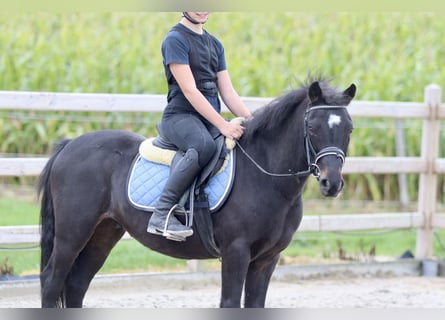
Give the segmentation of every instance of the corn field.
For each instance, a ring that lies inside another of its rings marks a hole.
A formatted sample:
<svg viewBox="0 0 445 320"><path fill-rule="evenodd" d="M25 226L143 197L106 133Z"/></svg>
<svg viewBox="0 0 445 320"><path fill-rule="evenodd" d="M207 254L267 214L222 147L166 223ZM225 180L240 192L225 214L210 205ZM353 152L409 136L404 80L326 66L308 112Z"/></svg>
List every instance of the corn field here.
<svg viewBox="0 0 445 320"><path fill-rule="evenodd" d="M425 86L434 82L445 88L445 47L443 43L444 18L432 13L244 13L231 12L227 13L213 13L205 27L222 41L225 47L227 63L234 85L241 96L275 97L301 84L309 74L324 75L341 88L353 82L358 86L357 100L422 101ZM130 12L125 13L42 13L0 14L0 90L99 93L142 93L165 94L167 89L164 78L160 45L165 34L180 18L180 13ZM155 124L160 120L160 114L125 113L50 112L3 110L0 114L0 152L2 156L18 155L47 155L54 141L65 137L72 138L90 131L107 128L131 130L147 136L155 135ZM387 119L356 119L349 152L349 156L396 156L395 122ZM382 201L396 201L399 193L396 175L347 175L343 198ZM404 120L402 124L405 137L406 156L419 156L422 123L418 120ZM409 198L414 201L417 197L418 175L408 175ZM15 178L12 183L34 183L30 178ZM316 187L309 184L306 193L318 194Z"/></svg>

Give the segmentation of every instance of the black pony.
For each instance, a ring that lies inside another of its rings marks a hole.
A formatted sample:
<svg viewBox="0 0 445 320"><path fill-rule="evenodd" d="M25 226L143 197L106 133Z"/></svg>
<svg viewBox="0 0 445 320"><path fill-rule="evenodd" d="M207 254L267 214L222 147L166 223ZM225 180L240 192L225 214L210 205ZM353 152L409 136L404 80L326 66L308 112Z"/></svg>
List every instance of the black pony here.
<svg viewBox="0 0 445 320"><path fill-rule="evenodd" d="M269 282L282 250L288 246L302 219L302 192L308 177L312 174L319 180L320 190L324 196L336 197L344 185L341 173L353 125L346 108L355 95L356 89L354 83L344 91L338 91L321 79L283 95L257 111L252 119L245 123L246 131L236 147L237 159L232 190L224 205L212 215L215 242L219 248L222 264L221 307L240 307L244 288L244 307L264 307ZM150 213L133 208L127 198L126 183L129 170L138 152L139 145L145 138L132 132L105 130L85 134L73 140L64 140L58 144L40 176L39 191L41 198L41 307L82 307L84 297L92 279L102 266L110 252L126 231L135 239L151 249L176 258L193 259L207 259L211 257L196 233L184 242L173 241L145 232Z"/></svg>

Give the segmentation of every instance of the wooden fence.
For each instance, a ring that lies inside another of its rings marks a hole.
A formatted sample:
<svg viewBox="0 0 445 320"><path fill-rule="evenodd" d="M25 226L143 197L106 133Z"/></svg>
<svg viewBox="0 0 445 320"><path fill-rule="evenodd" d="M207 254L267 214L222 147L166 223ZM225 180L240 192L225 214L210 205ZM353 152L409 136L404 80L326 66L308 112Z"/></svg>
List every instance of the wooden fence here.
<svg viewBox="0 0 445 320"><path fill-rule="evenodd" d="M441 87L433 84L425 88L424 102L353 101L348 108L351 117L407 119L411 118L423 120L421 153L420 157L348 157L344 167L344 174L394 174L413 173L420 174L417 212L401 212L366 214L304 216L300 229L302 231L345 231L375 229L394 229L417 228L416 258L428 258L433 256L433 236L435 228L445 228L445 214L436 212L438 187L437 176L445 173L445 159L438 159L440 120L445 118L445 107L442 103ZM0 109L54 111L95 111L128 112L161 112L165 105L165 95L127 94L89 94L37 92L18 92L0 91ZM0 158L0 176L35 176L39 174L47 160L46 156L38 158ZM39 241L39 226L2 227L0 229L0 244L23 243L35 243ZM248 109L254 110L269 102L269 98L242 97ZM123 238L129 238L128 233ZM228 111L224 105L223 110Z"/></svg>

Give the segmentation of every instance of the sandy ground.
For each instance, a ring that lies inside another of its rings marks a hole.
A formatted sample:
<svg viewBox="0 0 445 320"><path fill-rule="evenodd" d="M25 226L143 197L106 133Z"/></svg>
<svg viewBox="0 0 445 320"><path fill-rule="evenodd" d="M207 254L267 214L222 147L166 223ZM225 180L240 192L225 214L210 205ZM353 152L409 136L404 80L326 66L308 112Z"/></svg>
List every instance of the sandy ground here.
<svg viewBox="0 0 445 320"><path fill-rule="evenodd" d="M361 308L370 307L383 307L387 308L398 307L445 307L445 279L429 279L417 277L419 278L379 279L360 279L346 280L332 279L304 280L292 282L273 282L270 287L266 306L273 308L302 308L345 307ZM92 290L87 297L85 307L116 307L181 308L209 308L218 307L219 301L219 286L213 285L202 285L204 286L158 289L153 291L142 288L135 290L131 288L126 288L109 295L106 290Z"/></svg>
<svg viewBox="0 0 445 320"><path fill-rule="evenodd" d="M274 308L445 308L445 277L427 277L412 275L412 272L397 275L385 273L370 275L351 276L344 273L340 276L334 274L319 276L303 276L299 269L299 276L293 276L293 269L285 269L286 271L279 270L271 283L265 307ZM85 307L90 308L215 308L219 306L220 285L219 272L199 272L197 273L151 274L142 274L119 276L99 276L94 279L84 301ZM32 308L40 306L38 279L30 280L0 282L0 308Z"/></svg>

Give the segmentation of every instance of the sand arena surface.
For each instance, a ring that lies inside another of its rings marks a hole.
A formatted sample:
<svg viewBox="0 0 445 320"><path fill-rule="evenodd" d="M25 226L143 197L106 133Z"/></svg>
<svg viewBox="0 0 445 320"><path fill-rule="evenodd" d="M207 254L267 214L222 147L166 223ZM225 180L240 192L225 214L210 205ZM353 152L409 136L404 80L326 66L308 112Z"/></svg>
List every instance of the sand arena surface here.
<svg viewBox="0 0 445 320"><path fill-rule="evenodd" d="M363 273L359 276L346 272L325 274L315 273L309 274L300 269L289 267L285 269L277 269L270 285L265 307L274 308L445 308L445 277L424 277L412 274L412 272L389 272L384 270L370 274ZM96 276L92 283L84 301L84 307L89 308L215 308L219 307L220 291L220 272L197 272L195 273L169 273ZM29 308L40 307L39 284L38 279L14 281L0 281L0 308Z"/></svg>

